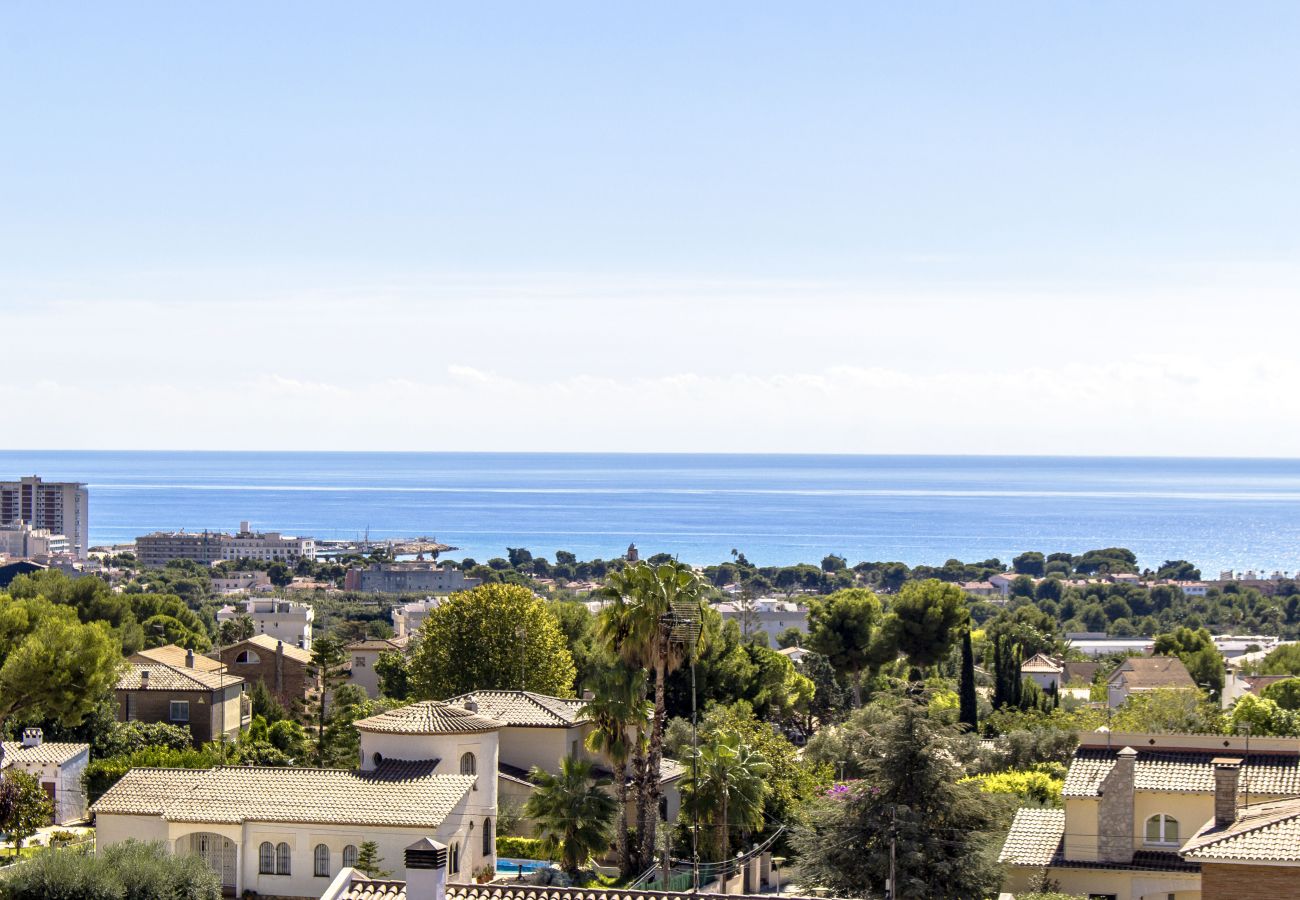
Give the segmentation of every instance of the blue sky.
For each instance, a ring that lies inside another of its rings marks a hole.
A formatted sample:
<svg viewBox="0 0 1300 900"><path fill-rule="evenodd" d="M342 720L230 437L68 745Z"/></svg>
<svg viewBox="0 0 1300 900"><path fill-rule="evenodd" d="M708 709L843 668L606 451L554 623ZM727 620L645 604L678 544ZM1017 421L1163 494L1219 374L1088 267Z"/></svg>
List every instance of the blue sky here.
<svg viewBox="0 0 1300 900"><path fill-rule="evenodd" d="M1285 348L1297 332L1300 128L1294 43L1300 7L1281 3L881 3L311 3L9 4L0 14L0 326L62 333L67 357L51 367L43 342L8 342L0 387L33 421L12 446L438 449L635 449L1300 454L1300 401L1285 396L1296 375ZM565 408L610 410L596 427L525 429L500 420L503 402L563 423ZM679 409L689 434L647 436L634 411L645 406ZM1257 447L1205 426L1226 413L1268 421ZM318 424L336 408L364 408L355 429L323 435ZM211 409L240 408L250 428L214 434ZM443 403L456 409L461 427L431 423L409 410ZM167 414L122 421L122 397ZM1099 418L1124 430L1126 446L1096 432ZM1017 423L989 433L989 415Z"/></svg>

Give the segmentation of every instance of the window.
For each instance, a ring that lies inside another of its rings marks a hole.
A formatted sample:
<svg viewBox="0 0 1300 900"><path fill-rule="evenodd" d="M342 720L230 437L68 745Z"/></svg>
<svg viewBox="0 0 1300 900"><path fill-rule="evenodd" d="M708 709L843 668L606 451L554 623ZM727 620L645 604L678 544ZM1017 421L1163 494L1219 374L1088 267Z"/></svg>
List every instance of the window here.
<svg viewBox="0 0 1300 900"><path fill-rule="evenodd" d="M259 663L260 659L256 653L248 650L244 650L237 655L235 661L236 664L250 664L254 665Z"/></svg>
<svg viewBox="0 0 1300 900"><path fill-rule="evenodd" d="M458 843L455 843L451 846L448 858L448 864L449 874L459 874L459 858L460 848Z"/></svg>
<svg viewBox="0 0 1300 900"><path fill-rule="evenodd" d="M276 848L276 875L291 875L290 854L290 849L288 843L280 842Z"/></svg>
<svg viewBox="0 0 1300 900"><path fill-rule="evenodd" d="M358 848L354 845L349 844L344 847L342 854L342 865L345 867L355 867L358 859Z"/></svg>
<svg viewBox="0 0 1300 900"><path fill-rule="evenodd" d="M329 848L324 844L317 844L314 849L314 876L319 877L329 877Z"/></svg>
<svg viewBox="0 0 1300 900"><path fill-rule="evenodd" d="M463 775L476 775L476 760L473 753L467 752L462 755L460 762L460 773Z"/></svg>
<svg viewBox="0 0 1300 900"><path fill-rule="evenodd" d="M494 851L494 844L491 818L485 818L483 823L482 836L482 855L485 859L491 857Z"/></svg>
<svg viewBox="0 0 1300 900"><path fill-rule="evenodd" d="M1170 846L1179 844L1179 824L1177 820L1164 814L1158 814L1148 819L1145 828L1145 843L1149 845L1157 845Z"/></svg>
<svg viewBox="0 0 1300 900"><path fill-rule="evenodd" d="M353 664L354 668L362 668L366 667L366 658L363 656L355 656Z"/></svg>
<svg viewBox="0 0 1300 900"><path fill-rule="evenodd" d="M262 842L259 848L259 874L274 874L274 848L270 842Z"/></svg>
<svg viewBox="0 0 1300 900"><path fill-rule="evenodd" d="M175 722L188 723L190 720L188 701L170 701L170 721Z"/></svg>

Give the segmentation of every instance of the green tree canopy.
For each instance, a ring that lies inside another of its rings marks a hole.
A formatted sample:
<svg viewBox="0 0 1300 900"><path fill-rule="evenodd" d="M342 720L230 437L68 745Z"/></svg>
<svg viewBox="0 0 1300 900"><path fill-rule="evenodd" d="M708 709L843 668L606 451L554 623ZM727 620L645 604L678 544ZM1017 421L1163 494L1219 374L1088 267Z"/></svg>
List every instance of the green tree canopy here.
<svg viewBox="0 0 1300 900"><path fill-rule="evenodd" d="M561 629L545 603L525 588L515 585L485 584L468 591L457 592L429 613L409 665L413 698L441 699L476 690L524 689L558 697L573 697L575 666Z"/></svg>
<svg viewBox="0 0 1300 900"><path fill-rule="evenodd" d="M682 807L685 812L699 818L700 822L711 827L714 837L712 848L718 861L728 859L733 829L739 832L741 837L755 830L761 830L764 820L764 801L771 767L761 754L736 732L722 731L712 735L706 743L698 748L687 762L687 770L682 787Z"/></svg>
<svg viewBox="0 0 1300 900"><path fill-rule="evenodd" d="M122 662L120 650L108 626L102 623L82 624L71 607L58 605L42 598L16 600L0 594L0 731L8 718L16 716L54 719L69 725L80 722L114 686Z"/></svg>
<svg viewBox="0 0 1300 900"><path fill-rule="evenodd" d="M897 897L986 898L997 886L1002 875L993 861L990 808L973 782L961 782L960 737L955 729L929 716L923 703L903 700L897 712L873 730L858 733L867 744L860 756L864 770L862 781L835 787L813 806L807 824L796 829L793 842L800 859L800 879L804 884L826 887L839 896L882 896L889 872L890 834L896 835Z"/></svg>
<svg viewBox="0 0 1300 900"><path fill-rule="evenodd" d="M1300 678L1289 678L1271 684L1264 688L1262 696L1267 699L1274 701L1280 708L1291 711L1300 710Z"/></svg>
<svg viewBox="0 0 1300 900"><path fill-rule="evenodd" d="M808 647L826 657L837 672L851 687L856 703L860 702L860 674L870 661L869 650L874 632L881 619L881 605L878 597L871 591L864 588L849 588L810 601L808 616Z"/></svg>
<svg viewBox="0 0 1300 900"><path fill-rule="evenodd" d="M933 579L920 582L911 582L904 586L893 603L885 623L886 640L907 657L911 664L923 669L930 667L946 656L968 621L965 594L958 586Z"/></svg>
<svg viewBox="0 0 1300 900"><path fill-rule="evenodd" d="M221 900L221 878L197 855L170 853L162 842L145 844L129 840L89 854L70 849L45 852L8 872L3 883L5 900L111 900Z"/></svg>

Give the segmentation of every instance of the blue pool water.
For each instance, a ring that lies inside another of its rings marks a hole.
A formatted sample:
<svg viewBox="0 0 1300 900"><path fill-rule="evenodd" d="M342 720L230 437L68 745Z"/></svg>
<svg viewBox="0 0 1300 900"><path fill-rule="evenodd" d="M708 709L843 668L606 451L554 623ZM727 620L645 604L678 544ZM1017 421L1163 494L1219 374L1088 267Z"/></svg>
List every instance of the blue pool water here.
<svg viewBox="0 0 1300 900"><path fill-rule="evenodd" d="M689 562L719 562L737 548L758 565L816 561L832 551L850 559L940 564L949 558L1006 560L1025 549L1078 551L1117 544L1132 548L1146 566L1171 558L1190 558L1211 576L1221 568L1300 569L1300 460L999 457L636 454L306 453L2 451L0 478L31 474L90 483L92 543L124 542L156 529L234 529L242 519L259 528L331 538L430 534L479 560L504 554L508 545L552 558L556 549L570 550L582 558L618 556L634 540L645 554L666 550Z"/></svg>
<svg viewBox="0 0 1300 900"><path fill-rule="evenodd" d="M528 875L538 870L550 867L552 863L547 861L511 858L497 858L496 871L498 876L518 875L519 874Z"/></svg>

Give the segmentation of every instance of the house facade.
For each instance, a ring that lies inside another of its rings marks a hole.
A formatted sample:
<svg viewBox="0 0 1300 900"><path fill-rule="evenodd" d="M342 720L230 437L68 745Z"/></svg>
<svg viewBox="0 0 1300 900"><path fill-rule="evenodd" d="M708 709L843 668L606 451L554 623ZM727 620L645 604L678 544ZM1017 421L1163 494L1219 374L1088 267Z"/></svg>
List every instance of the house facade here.
<svg viewBox="0 0 1300 900"><path fill-rule="evenodd" d="M1300 800L1290 799L1238 807L1228 804L1216 805L1216 815L1184 847L1183 856L1200 862L1202 883L1201 900L1289 900L1300 897ZM1221 775L1230 780L1235 778L1230 765Z"/></svg>
<svg viewBox="0 0 1300 900"><path fill-rule="evenodd" d="M1107 685L1108 705L1112 708L1121 706L1131 694L1162 689L1199 690L1183 663L1175 657L1131 657L1119 665L1109 678Z"/></svg>
<svg viewBox="0 0 1300 900"><path fill-rule="evenodd" d="M318 688L319 680L312 672L311 653L265 634L260 634L220 649L218 658L229 673L243 679L248 686L260 681L285 708L291 710L307 698L308 694Z"/></svg>
<svg viewBox="0 0 1300 900"><path fill-rule="evenodd" d="M251 708L245 693L243 679L220 672L206 671L197 665L197 659L213 662L202 657L195 657L196 667L177 667L154 661L131 660L115 686L118 720L173 724L188 728L196 745L214 740L223 735L231 739L237 738L239 730L251 722Z"/></svg>
<svg viewBox="0 0 1300 900"><path fill-rule="evenodd" d="M95 804L98 844L106 847L130 839L163 841L176 853L198 853L220 876L226 891L240 897L246 891L269 897L319 898L342 869L354 865L362 842L375 841L386 868L403 875L404 850L415 841L434 840L450 849L445 869L452 879L468 881L485 868L495 868L496 771L499 723L466 709L434 700L396 709L355 723L360 735L361 767L356 771L304 768L228 767L205 770L133 769Z"/></svg>
<svg viewBox="0 0 1300 900"><path fill-rule="evenodd" d="M295 647L308 651L312 650L312 630L314 619L314 609L308 604L273 598L253 598L240 603L224 606L215 614L218 625L235 620L246 615L252 619L257 632L285 642L288 646Z"/></svg>
<svg viewBox="0 0 1300 900"><path fill-rule="evenodd" d="M54 808L53 822L59 826L84 821L89 811L81 778L89 762L89 744L45 742L40 728L26 728L20 742L4 742L0 771L11 769L23 772L35 778L50 798Z"/></svg>
<svg viewBox="0 0 1300 900"><path fill-rule="evenodd" d="M1202 897L1201 860L1183 847L1226 804L1232 809L1248 791L1254 800L1284 798L1300 793L1300 743L1286 739L1251 738L1248 755L1245 736L1118 733L1095 732L1082 735L1063 787L1064 809L1023 809L1018 811L999 858L1007 868L1003 890L1019 893L1043 876L1058 883L1062 892L1107 900L1198 900ZM1222 776L1226 766L1241 776L1228 781Z"/></svg>
<svg viewBox="0 0 1300 900"><path fill-rule="evenodd" d="M553 773L558 772L561 760L568 755L594 762L608 775L612 775L610 760L587 749L585 741L595 726L580 716L585 700L557 698L525 691L478 691L451 698L448 702L468 707L501 723L499 742L498 789L502 802L519 808L535 788L527 775L534 766ZM676 821L680 808L679 782L685 770L676 760L664 759L661 772L664 818L671 823Z"/></svg>
<svg viewBox="0 0 1300 900"><path fill-rule="evenodd" d="M349 677L350 683L362 688L370 698L378 698L381 692L379 678L374 666L385 652L405 653L410 639L402 637L390 639L370 638L348 644L345 649L349 662Z"/></svg>

